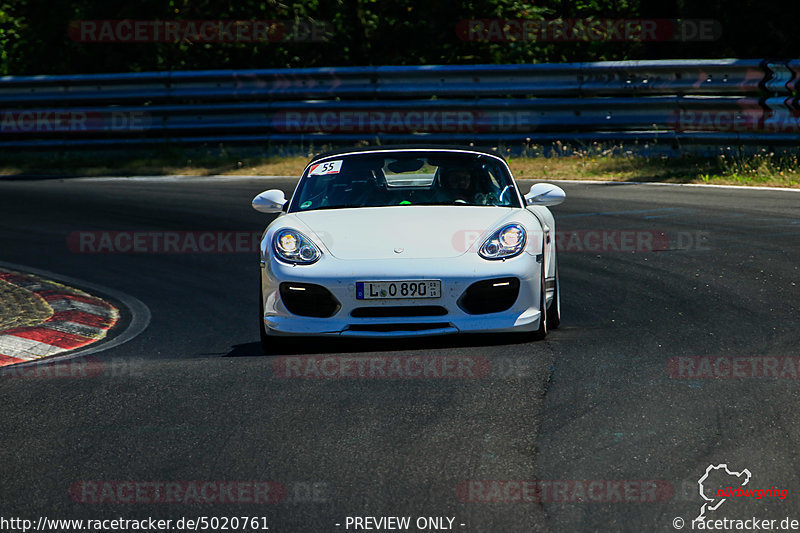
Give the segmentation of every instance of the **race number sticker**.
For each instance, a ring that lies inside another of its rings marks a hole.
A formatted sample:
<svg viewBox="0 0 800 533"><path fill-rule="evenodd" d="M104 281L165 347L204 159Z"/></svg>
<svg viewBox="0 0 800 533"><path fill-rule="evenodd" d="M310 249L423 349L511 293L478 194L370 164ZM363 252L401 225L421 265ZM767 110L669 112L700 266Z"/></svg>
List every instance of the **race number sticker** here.
<svg viewBox="0 0 800 533"><path fill-rule="evenodd" d="M330 161L313 165L310 169L309 176L313 176L335 174L339 173L342 165L342 160L338 160L334 161Z"/></svg>

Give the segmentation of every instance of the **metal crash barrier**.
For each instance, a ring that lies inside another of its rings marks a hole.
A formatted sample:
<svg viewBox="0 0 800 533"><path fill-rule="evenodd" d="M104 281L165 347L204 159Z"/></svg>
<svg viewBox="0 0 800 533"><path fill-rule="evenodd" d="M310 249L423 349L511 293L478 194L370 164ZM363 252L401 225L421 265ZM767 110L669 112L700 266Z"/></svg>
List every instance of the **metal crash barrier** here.
<svg viewBox="0 0 800 533"><path fill-rule="evenodd" d="M650 143L676 148L697 145L794 145L800 140L800 108L797 95L800 60L675 60L516 65L427 66L191 71L55 76L0 77L0 149L94 149L157 145L301 143L330 144L416 142L523 145L557 143Z"/></svg>

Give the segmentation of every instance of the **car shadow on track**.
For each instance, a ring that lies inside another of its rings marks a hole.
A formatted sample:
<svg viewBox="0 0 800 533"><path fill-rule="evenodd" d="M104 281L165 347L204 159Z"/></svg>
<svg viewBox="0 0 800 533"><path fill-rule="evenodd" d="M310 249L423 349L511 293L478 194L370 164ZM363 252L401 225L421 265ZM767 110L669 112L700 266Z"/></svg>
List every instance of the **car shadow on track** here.
<svg viewBox="0 0 800 533"><path fill-rule="evenodd" d="M298 338L296 347L291 345L269 356L327 354L344 354L399 351L442 350L458 348L468 348L526 344L531 341L530 337L522 334L462 334L436 337L369 339L316 338ZM233 345L231 351L222 357L250 357L263 355L260 342L252 342Z"/></svg>

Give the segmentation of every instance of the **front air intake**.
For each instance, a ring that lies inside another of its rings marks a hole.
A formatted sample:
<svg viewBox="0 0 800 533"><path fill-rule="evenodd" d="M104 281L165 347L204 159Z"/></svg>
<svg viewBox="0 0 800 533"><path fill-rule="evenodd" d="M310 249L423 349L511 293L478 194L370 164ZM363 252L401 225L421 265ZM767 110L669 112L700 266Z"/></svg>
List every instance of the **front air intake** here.
<svg viewBox="0 0 800 533"><path fill-rule="evenodd" d="M467 313L473 315L493 313L507 310L514 304L518 296L520 284L519 279L511 277L507 278L499 278L477 282L471 285L458 300L459 307Z"/></svg>
<svg viewBox="0 0 800 533"><path fill-rule="evenodd" d="M352 317L363 318L398 317L435 316L443 316L448 314L447 309L440 306L376 306L372 307L361 307L353 309L350 313Z"/></svg>
<svg viewBox="0 0 800 533"><path fill-rule="evenodd" d="M438 323L400 323L378 324L350 324L347 329L351 331L362 332L380 332L384 333L397 332L417 332L429 330L444 329L452 326L446 322L440 322Z"/></svg>
<svg viewBox="0 0 800 533"><path fill-rule="evenodd" d="M287 309L292 313L296 315L310 317L327 318L332 316L338 311L341 306L334 296L325 288L319 285L303 283L284 282L280 284L279 291L281 299Z"/></svg>

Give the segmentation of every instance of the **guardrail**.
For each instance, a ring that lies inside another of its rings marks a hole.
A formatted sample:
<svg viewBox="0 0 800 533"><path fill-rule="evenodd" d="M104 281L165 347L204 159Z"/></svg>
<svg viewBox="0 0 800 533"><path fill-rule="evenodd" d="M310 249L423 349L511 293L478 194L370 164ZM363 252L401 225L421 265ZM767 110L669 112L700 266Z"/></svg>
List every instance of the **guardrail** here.
<svg viewBox="0 0 800 533"><path fill-rule="evenodd" d="M797 95L800 61L736 60L668 60L555 64L385 67L157 72L91 75L0 77L0 149L61 148L65 149L145 146L157 144L260 143L447 142L526 144L615 142L683 145L787 145L800 141L800 107Z"/></svg>

